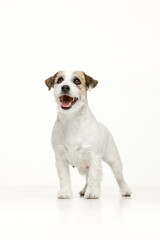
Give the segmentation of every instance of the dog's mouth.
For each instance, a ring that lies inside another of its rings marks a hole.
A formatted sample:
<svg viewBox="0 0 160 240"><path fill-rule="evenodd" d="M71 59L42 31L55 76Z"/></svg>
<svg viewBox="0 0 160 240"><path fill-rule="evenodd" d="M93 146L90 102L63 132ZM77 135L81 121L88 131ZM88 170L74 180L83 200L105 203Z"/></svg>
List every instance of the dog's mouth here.
<svg viewBox="0 0 160 240"><path fill-rule="evenodd" d="M75 102L79 99L75 97L73 98L67 95L64 95L59 97L61 103L61 107L66 110L71 108L74 103L75 105Z"/></svg>

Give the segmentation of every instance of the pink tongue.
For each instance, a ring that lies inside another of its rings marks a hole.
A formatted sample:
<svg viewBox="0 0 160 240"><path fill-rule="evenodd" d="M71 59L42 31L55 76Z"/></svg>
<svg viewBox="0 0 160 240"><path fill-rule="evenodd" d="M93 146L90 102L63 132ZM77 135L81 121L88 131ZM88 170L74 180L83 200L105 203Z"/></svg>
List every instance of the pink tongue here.
<svg viewBox="0 0 160 240"><path fill-rule="evenodd" d="M71 102L67 101L63 101L61 104L62 107L70 107L71 106Z"/></svg>

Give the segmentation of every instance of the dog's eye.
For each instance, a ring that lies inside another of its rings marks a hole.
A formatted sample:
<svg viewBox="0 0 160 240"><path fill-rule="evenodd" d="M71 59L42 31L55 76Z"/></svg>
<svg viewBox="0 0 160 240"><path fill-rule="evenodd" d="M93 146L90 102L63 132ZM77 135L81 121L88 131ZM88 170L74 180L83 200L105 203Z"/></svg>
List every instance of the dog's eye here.
<svg viewBox="0 0 160 240"><path fill-rule="evenodd" d="M75 77L74 82L76 85L80 85L81 83L81 82L77 77L76 79Z"/></svg>
<svg viewBox="0 0 160 240"><path fill-rule="evenodd" d="M63 77L59 77L57 81L58 84L62 82L64 80Z"/></svg>

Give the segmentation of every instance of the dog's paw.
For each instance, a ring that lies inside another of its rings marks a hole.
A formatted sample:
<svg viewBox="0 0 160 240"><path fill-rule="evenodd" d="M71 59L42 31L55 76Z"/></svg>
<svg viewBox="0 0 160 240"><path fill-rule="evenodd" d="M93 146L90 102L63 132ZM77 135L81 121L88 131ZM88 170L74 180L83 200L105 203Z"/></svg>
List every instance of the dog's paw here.
<svg viewBox="0 0 160 240"><path fill-rule="evenodd" d="M80 191L79 194L80 196L84 196L85 194L85 190L84 189Z"/></svg>
<svg viewBox="0 0 160 240"><path fill-rule="evenodd" d="M120 192L123 197L130 197L132 193L129 187L125 184L126 185L121 186L120 188Z"/></svg>
<svg viewBox="0 0 160 240"><path fill-rule="evenodd" d="M64 189L66 190L60 190L58 193L57 198L60 199L68 199L72 198L72 192L70 190Z"/></svg>
<svg viewBox="0 0 160 240"><path fill-rule="evenodd" d="M100 191L95 189L93 189L89 187L88 186L85 192L84 197L87 199L98 199L100 196Z"/></svg>
<svg viewBox="0 0 160 240"><path fill-rule="evenodd" d="M86 191L87 185L86 183L84 187L79 193L80 196L84 196Z"/></svg>

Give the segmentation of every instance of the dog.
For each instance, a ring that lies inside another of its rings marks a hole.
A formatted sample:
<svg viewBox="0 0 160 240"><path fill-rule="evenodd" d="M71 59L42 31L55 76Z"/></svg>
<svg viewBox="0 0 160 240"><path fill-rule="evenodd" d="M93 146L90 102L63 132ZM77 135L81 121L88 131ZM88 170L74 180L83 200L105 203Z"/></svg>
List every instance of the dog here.
<svg viewBox="0 0 160 240"><path fill-rule="evenodd" d="M60 184L60 189L57 196L60 199L68 199L72 197L71 184L70 178L69 165L77 167L80 174L86 176L86 183L83 189L78 193L86 199L96 199L100 197L100 190L102 170L102 160L110 166L116 179L122 196L131 196L131 192L124 178L122 170L122 165L116 145L110 132L102 123L98 122L92 113L88 105L87 96L87 90L97 87L98 81L81 71L59 71L54 75L45 80L45 83L50 91L52 87L54 90L54 95L57 106L58 113L56 121L53 128L51 140L53 149L55 153L56 163Z"/></svg>

